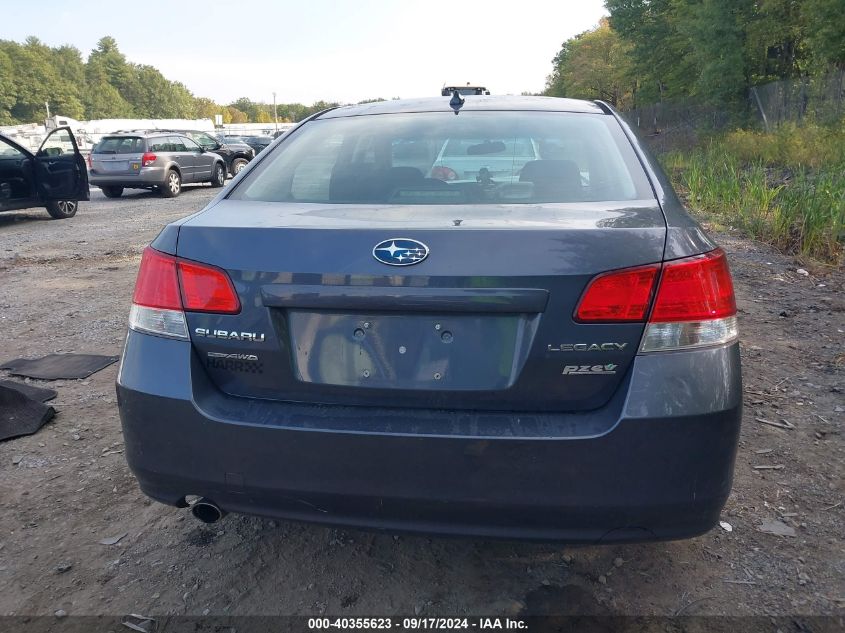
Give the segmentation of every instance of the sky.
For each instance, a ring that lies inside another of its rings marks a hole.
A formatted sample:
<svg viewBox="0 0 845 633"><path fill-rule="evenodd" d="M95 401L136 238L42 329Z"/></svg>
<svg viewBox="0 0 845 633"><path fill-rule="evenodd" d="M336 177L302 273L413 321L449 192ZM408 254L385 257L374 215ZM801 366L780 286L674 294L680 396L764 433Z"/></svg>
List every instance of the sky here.
<svg viewBox="0 0 845 633"><path fill-rule="evenodd" d="M3 10L0 38L21 41L32 34L51 46L71 43L86 57L101 36L112 35L130 62L153 65L169 79L183 82L196 96L209 97L219 103L229 103L242 96L258 102L272 102L274 92L279 103L312 103L318 100L352 103L373 98L437 96L444 83L485 84L495 95L542 91L552 68L551 61L565 40L596 25L606 13L602 0L425 0L298 0L250 0L209 2L92 0L32 0L14 3L14 12Z"/></svg>

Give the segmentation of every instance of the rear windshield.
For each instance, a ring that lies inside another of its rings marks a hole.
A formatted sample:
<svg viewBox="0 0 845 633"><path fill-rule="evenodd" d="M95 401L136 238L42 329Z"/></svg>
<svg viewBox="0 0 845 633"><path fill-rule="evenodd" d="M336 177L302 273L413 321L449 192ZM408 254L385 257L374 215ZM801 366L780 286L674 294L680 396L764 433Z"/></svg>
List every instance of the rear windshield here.
<svg viewBox="0 0 845 633"><path fill-rule="evenodd" d="M629 201L653 198L650 186L630 144L614 117L601 114L546 112L463 112L459 113L411 113L320 119L305 124L249 174L229 197L242 200L364 204L499 204L555 202Z"/></svg>
<svg viewBox="0 0 845 633"><path fill-rule="evenodd" d="M144 152L144 140L140 137L132 137L122 136L120 137L105 137L93 148L93 153L98 154L120 154Z"/></svg>

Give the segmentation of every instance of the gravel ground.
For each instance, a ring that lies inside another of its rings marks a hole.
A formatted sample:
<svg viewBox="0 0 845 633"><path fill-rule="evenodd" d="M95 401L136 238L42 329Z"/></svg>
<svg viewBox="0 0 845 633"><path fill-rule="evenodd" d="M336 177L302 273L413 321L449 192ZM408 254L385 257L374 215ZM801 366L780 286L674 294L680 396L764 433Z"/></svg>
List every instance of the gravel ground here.
<svg viewBox="0 0 845 633"><path fill-rule="evenodd" d="M717 235L732 259L740 311L746 406L734 488L722 518L732 526L688 541L624 546L578 547L376 534L231 515L215 526L199 525L186 511L153 503L142 496L125 463L114 392L116 364L82 381L54 381L56 417L37 434L0 443L0 615L105 614L421 614L536 613L845 615L843 423L845 419L845 299L842 270L798 272L794 260L734 235ZM176 200L141 192L110 201L96 189L74 219L53 222L40 210L0 215L0 361L57 352L120 354L135 274L142 249L164 224L201 208L217 192L205 186L189 188ZM758 530L772 520L793 529L796 536L779 536ZM105 538L126 535L114 545L100 544ZM791 424L788 430L758 420Z"/></svg>

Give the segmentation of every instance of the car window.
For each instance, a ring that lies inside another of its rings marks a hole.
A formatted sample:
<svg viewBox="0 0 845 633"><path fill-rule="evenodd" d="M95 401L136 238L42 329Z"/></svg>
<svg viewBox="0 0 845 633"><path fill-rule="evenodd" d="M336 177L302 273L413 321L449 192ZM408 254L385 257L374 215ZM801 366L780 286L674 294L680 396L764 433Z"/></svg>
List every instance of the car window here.
<svg viewBox="0 0 845 633"><path fill-rule="evenodd" d="M38 153L39 156L56 156L68 153L73 153L75 150L71 135L66 129L62 129L49 134Z"/></svg>
<svg viewBox="0 0 845 633"><path fill-rule="evenodd" d="M343 138L340 134L321 137L300 164L296 165L291 174L289 198L296 200L325 200L330 198L331 175L334 167L338 162L340 152L342 147Z"/></svg>
<svg viewBox="0 0 845 633"><path fill-rule="evenodd" d="M105 137L93 148L93 153L98 154L120 154L144 152L144 140L140 137Z"/></svg>
<svg viewBox="0 0 845 633"><path fill-rule="evenodd" d="M184 145L187 151L200 151L200 146L195 142L191 139L186 137L179 137L179 139Z"/></svg>
<svg viewBox="0 0 845 633"><path fill-rule="evenodd" d="M149 140L150 148L150 152L166 152L175 151L171 142L170 137L154 137Z"/></svg>
<svg viewBox="0 0 845 633"><path fill-rule="evenodd" d="M479 204L611 201L653 199L653 191L628 139L615 118L602 114L554 112L464 112L457 116L452 113L412 113L320 119L304 124L243 180L230 197L249 200L330 203L403 204Z"/></svg>
<svg viewBox="0 0 845 633"><path fill-rule="evenodd" d="M186 152L187 150L184 142L183 137L176 136L168 137L168 141L172 147L171 151L180 152Z"/></svg>
<svg viewBox="0 0 845 633"><path fill-rule="evenodd" d="M4 140L0 138L0 158L5 159L12 158L16 159L20 159L26 157L26 154L17 148L10 145Z"/></svg>
<svg viewBox="0 0 845 633"><path fill-rule="evenodd" d="M206 149L211 149L216 147L219 143L213 138L209 135L204 133L198 132L190 132L186 134L200 145Z"/></svg>

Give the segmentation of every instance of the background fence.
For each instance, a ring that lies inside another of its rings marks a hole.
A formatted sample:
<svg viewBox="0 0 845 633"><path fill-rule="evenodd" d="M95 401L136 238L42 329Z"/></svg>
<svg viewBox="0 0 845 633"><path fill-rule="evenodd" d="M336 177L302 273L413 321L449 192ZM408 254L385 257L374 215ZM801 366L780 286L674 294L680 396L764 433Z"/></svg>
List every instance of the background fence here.
<svg viewBox="0 0 845 633"><path fill-rule="evenodd" d="M845 113L845 70L840 69L824 75L779 81L754 87L750 90L746 104L739 108L720 107L693 101L662 102L629 110L624 113L628 121L635 126L657 152L687 149L696 144L699 136L741 126L772 130L785 123L800 123L806 120L829 123L841 120Z"/></svg>

